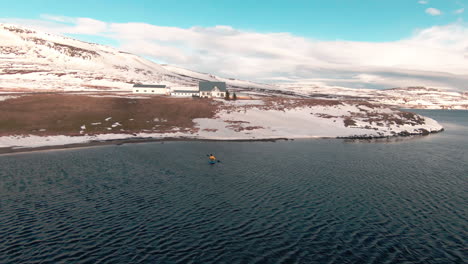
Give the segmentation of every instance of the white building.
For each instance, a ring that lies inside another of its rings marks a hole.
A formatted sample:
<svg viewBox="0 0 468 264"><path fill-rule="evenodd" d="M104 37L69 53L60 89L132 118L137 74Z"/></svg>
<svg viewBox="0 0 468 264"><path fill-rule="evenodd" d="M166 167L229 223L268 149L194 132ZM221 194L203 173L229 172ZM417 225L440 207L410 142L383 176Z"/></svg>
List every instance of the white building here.
<svg viewBox="0 0 468 264"><path fill-rule="evenodd" d="M217 97L218 98L224 98L226 94L226 83L224 82L199 82L199 89L200 97L207 98Z"/></svg>
<svg viewBox="0 0 468 264"><path fill-rule="evenodd" d="M171 92L171 96L184 97L194 97L194 96L198 97L199 95L199 91L195 90L174 90Z"/></svg>
<svg viewBox="0 0 468 264"><path fill-rule="evenodd" d="M133 93L144 94L151 94L164 95L168 95L170 94L170 90L165 86L167 85L151 85L135 84L133 87Z"/></svg>

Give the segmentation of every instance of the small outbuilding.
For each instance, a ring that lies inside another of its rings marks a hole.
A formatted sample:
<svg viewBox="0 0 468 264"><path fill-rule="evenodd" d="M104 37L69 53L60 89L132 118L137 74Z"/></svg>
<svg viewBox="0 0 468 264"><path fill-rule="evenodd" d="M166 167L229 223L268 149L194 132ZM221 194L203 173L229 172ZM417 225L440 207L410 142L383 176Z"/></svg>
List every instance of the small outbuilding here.
<svg viewBox="0 0 468 264"><path fill-rule="evenodd" d="M151 85L139 84L135 84L133 87L133 93L144 94L151 94L164 95L168 95L170 94L169 89L165 86L167 85Z"/></svg>
<svg viewBox="0 0 468 264"><path fill-rule="evenodd" d="M224 98L226 94L226 83L224 82L199 82L199 96L205 98L210 98L214 97L219 98Z"/></svg>

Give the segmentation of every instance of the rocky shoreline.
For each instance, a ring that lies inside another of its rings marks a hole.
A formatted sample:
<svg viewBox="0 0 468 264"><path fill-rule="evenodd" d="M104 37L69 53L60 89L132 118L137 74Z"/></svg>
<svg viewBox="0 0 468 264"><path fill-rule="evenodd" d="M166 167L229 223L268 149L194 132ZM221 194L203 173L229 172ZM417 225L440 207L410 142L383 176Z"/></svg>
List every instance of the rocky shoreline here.
<svg viewBox="0 0 468 264"><path fill-rule="evenodd" d="M431 134L441 133L442 132L446 130L443 127L442 129L433 131L429 131L424 129L419 130L422 132L418 133L412 133L405 131L394 134L396 135L389 136L385 136L365 135L347 136L343 137L337 137L337 139L365 139L363 140L370 139L379 139L399 137L423 136L427 136Z"/></svg>

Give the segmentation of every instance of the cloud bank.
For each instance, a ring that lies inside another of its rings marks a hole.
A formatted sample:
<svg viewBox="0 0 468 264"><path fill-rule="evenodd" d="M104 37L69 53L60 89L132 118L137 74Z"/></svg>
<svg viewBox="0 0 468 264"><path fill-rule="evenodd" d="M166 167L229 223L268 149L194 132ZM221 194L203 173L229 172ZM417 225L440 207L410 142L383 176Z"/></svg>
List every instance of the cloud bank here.
<svg viewBox="0 0 468 264"><path fill-rule="evenodd" d="M447 87L464 91L468 90L468 27L462 22L419 30L412 37L392 42L324 41L296 36L289 33L261 33L236 29L229 26L199 27L184 28L159 26L142 23L109 23L89 18L73 18L47 15L43 15L41 20L0 19L0 22L16 23L54 33L77 36L84 35L110 39L118 43L117 48L155 60L193 70L207 72L222 76L264 82L307 82L322 85L342 86L356 88L384 88L419 85L435 87Z"/></svg>

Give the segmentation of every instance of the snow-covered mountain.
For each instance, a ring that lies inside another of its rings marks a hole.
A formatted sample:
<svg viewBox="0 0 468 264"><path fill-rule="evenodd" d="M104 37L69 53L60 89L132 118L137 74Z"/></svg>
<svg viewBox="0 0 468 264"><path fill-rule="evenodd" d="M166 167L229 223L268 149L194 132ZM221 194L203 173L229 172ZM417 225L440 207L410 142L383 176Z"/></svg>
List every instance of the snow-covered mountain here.
<svg viewBox="0 0 468 264"><path fill-rule="evenodd" d="M197 86L199 80L224 81L231 87L267 87L268 85L256 84L252 82L221 78L213 75L200 73L169 66L163 66L138 56L117 50L113 48L97 44L84 42L70 38L50 34L12 25L0 24L0 89L12 91L65 91L88 90L129 90L134 83L158 83L173 86Z"/></svg>
<svg viewBox="0 0 468 264"><path fill-rule="evenodd" d="M362 100L405 108L424 109L468 109L468 92L463 92L451 91L438 88L416 87L394 88L381 90L369 89L360 89L337 87L327 87L304 83L296 83L292 84L285 84L279 85L279 89L287 93L293 93L299 96L305 97Z"/></svg>
<svg viewBox="0 0 468 264"><path fill-rule="evenodd" d="M468 109L468 92L456 92L430 88L420 87L397 88L384 90L343 88L303 83L296 83L272 85L219 77L211 74L198 72L169 65L161 65L138 56L105 46L50 34L12 25L0 24L0 92L65 91L129 91L134 83L152 83L165 84L172 87L195 86L202 80L226 82L229 88L235 91L256 95L275 95L312 98L328 98L362 100L409 108L454 109Z"/></svg>

